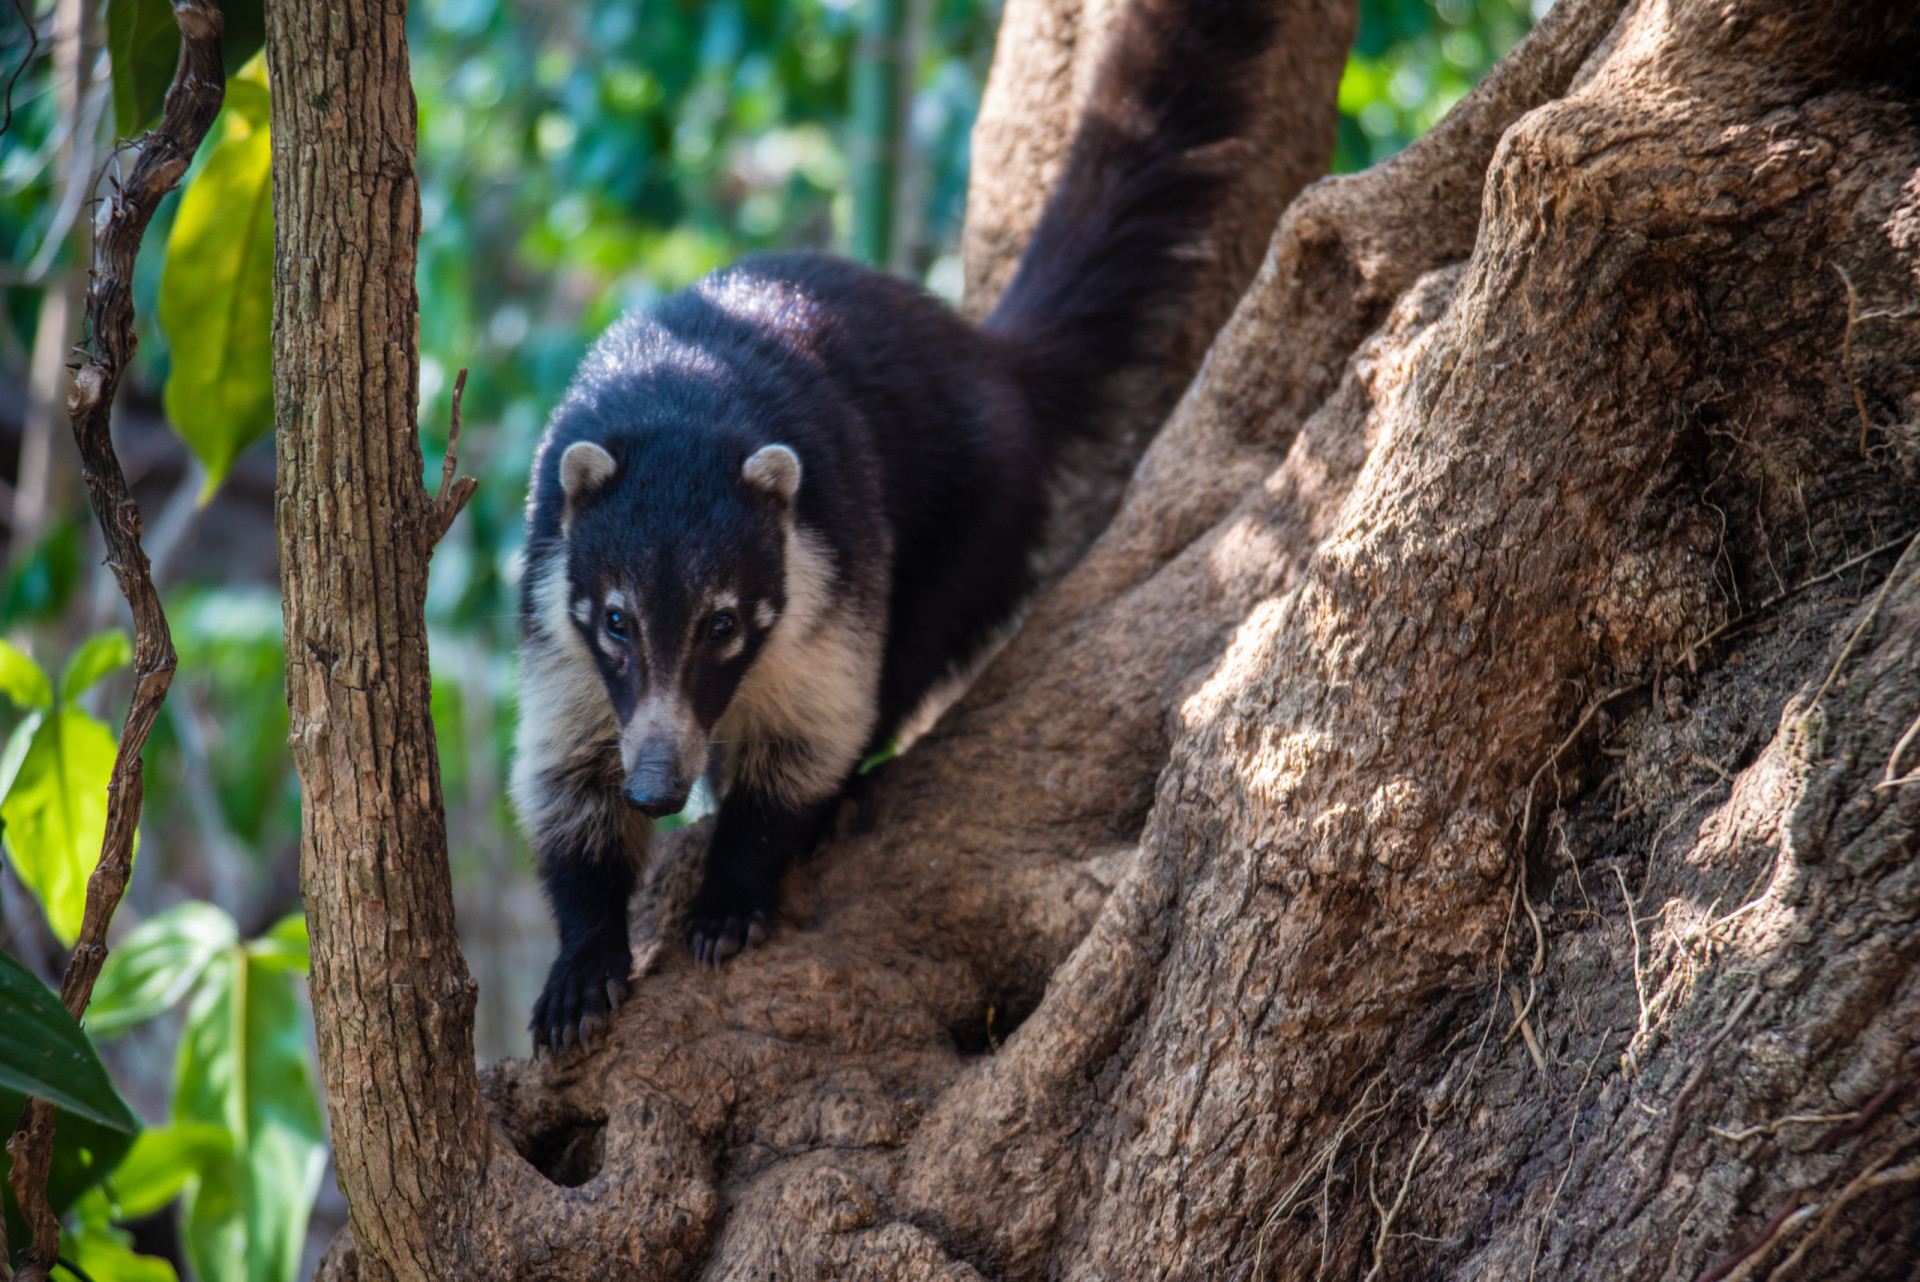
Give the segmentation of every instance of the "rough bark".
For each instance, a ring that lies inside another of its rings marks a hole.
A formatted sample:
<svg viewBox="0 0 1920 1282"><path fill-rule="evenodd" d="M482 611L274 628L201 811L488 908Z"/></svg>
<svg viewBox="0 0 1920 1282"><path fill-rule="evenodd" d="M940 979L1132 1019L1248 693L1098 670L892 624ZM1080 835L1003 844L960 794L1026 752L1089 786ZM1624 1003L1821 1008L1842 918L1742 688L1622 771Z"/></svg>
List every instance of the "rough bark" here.
<svg viewBox="0 0 1920 1282"><path fill-rule="evenodd" d="M605 1043L589 1053L493 1065L480 1088L500 1145L406 1158L488 1171L445 1211L489 1276L596 1277L1698 1277L1758 1242L1720 1276L1904 1277L1920 1254L1920 785L1903 784L1920 695L1920 171L1920 20L1910 7L1761 0L1559 1L1540 28L1432 135L1373 172L1314 185L1290 206L1197 377L1133 474L1114 522L935 731L844 807L835 840L789 878L780 928L718 976L694 971L677 939L703 831L658 843L635 945L644 976ZM332 1275L396 1270L360 1191ZM354 936L330 954L383 981L412 966L416 938ZM346 919L432 861L374 852L357 901L312 885ZM425 1154L342 1106L331 1066L336 1124L360 1150ZM1008 22L1079 31L1075 5L1012 6ZM470 1089L450 1050L431 1106ZM359 1024L352 1038L376 1048L403 1028Z"/></svg>
<svg viewBox="0 0 1920 1282"><path fill-rule="evenodd" d="M473 992L455 934L433 729L423 604L435 523L416 432L417 354L415 121L401 0L366 0L323 6L278 0L268 6L276 240L275 371L279 479L276 516L284 601L290 740L303 791L302 885L312 943L311 983L338 1175L372 1277L446 1277L490 1148L471 1051Z"/></svg>

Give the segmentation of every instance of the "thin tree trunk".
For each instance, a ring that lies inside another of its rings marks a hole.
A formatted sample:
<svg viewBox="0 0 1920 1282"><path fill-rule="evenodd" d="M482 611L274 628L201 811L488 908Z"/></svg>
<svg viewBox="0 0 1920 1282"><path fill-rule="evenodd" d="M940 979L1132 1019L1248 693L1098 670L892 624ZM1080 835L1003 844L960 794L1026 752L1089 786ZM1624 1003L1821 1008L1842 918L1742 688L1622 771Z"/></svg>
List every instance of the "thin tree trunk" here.
<svg viewBox="0 0 1920 1282"><path fill-rule="evenodd" d="M433 724L423 605L434 530L433 496L424 488L415 414L417 383L415 108L409 77L403 0L356 0L324 6L278 0L269 5L276 266L275 365L279 466L277 522L284 599L290 739L303 790L302 886L312 940L311 984L339 1178L369 1277L446 1278L476 1204L470 1186L484 1172L490 1145L471 1053L474 995L455 932Z"/></svg>

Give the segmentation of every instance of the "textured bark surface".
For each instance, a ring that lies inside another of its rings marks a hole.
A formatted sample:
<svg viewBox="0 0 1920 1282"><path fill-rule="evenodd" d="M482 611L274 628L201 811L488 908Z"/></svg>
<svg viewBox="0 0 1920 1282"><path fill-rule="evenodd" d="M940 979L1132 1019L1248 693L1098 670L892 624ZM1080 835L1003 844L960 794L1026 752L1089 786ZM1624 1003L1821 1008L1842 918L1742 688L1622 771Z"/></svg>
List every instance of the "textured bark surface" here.
<svg viewBox="0 0 1920 1282"><path fill-rule="evenodd" d="M768 946L701 974L677 941L705 830L657 842L635 938L642 977L606 1042L585 1054L495 1064L480 1079L492 1136L471 1114L458 958L428 961L426 909L396 900L442 879L430 757L376 778L384 747L316 752L358 697L431 744L423 687L373 689L371 657L336 694L313 657L290 682L339 708L302 751L337 774L310 852L316 995L355 1234L329 1257L331 1276L400 1272L409 1179L446 1201L418 1232L459 1239L419 1276L1009 1278L1910 1276L1920 1247L1920 783L1889 782L1919 762L1920 553L1920 19L1909 6L1745 0L1564 1L1433 134L1375 171L1314 185L1260 231L1267 253L1099 539L936 730L843 806L836 837L794 874ZM1002 51L983 126L976 216L1058 158L1048 114L1071 99L1092 7L1010 4L1037 48ZM323 617L329 656L390 654L344 605L363 580L308 580L288 571L290 649ZM971 239L973 289L989 292L1021 236L1016 205ZM371 1086L388 1048L427 1077L428 1099ZM397 815L385 846L338 818L378 796ZM1023 58L1036 126L1023 142L1004 77ZM392 467L396 512L418 491L418 456ZM411 449L411 423L335 435ZM363 1006L321 996L357 983Z"/></svg>

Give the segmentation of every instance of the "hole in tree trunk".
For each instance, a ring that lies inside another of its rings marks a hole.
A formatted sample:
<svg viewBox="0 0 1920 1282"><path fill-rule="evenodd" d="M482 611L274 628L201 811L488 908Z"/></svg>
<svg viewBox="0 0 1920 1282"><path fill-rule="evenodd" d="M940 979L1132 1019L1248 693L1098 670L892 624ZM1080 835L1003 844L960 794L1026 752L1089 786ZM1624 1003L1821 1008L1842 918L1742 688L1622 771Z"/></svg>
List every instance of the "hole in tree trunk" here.
<svg viewBox="0 0 1920 1282"><path fill-rule="evenodd" d="M1014 1031L1036 1008L1037 1000L1018 994L1001 994L975 1015L949 1027L958 1054L969 1057L996 1053Z"/></svg>
<svg viewBox="0 0 1920 1282"><path fill-rule="evenodd" d="M524 1158L553 1183L566 1187L579 1187L599 1173L605 1160L606 1117L572 1116L529 1136L519 1150Z"/></svg>

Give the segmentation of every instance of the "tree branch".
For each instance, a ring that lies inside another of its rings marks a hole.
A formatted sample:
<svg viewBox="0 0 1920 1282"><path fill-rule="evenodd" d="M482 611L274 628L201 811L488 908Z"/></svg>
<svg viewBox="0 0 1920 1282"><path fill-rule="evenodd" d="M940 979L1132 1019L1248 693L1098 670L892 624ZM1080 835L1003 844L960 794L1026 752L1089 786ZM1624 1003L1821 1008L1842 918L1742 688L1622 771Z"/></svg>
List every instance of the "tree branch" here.
<svg viewBox="0 0 1920 1282"><path fill-rule="evenodd" d="M140 754L164 701L176 666L175 649L141 541L142 521L112 444L109 421L116 387L136 348L131 290L135 257L159 201L178 184L219 111L225 94L221 52L222 16L214 0L174 0L174 14L182 35L182 53L159 127L135 144L130 175L111 198L106 219L96 239L86 311L92 350L75 374L67 403L84 478L108 551L108 561L132 610L135 627L135 687L109 783L108 813L101 854L89 880L82 928L61 986L61 1002L76 1019L82 1016L105 958L107 928L125 890L143 796ZM59 1225L45 1197L54 1133L54 1108L45 1101L33 1100L8 1147L14 1158L10 1182L33 1234L17 1277L39 1282L57 1261Z"/></svg>
<svg viewBox="0 0 1920 1282"><path fill-rule="evenodd" d="M468 370L463 367L458 373L452 390L448 446L443 464L441 483L430 512L427 530L427 547L430 552L445 535L460 512L477 488L479 482L471 476L457 478L459 437L462 425L462 401Z"/></svg>

